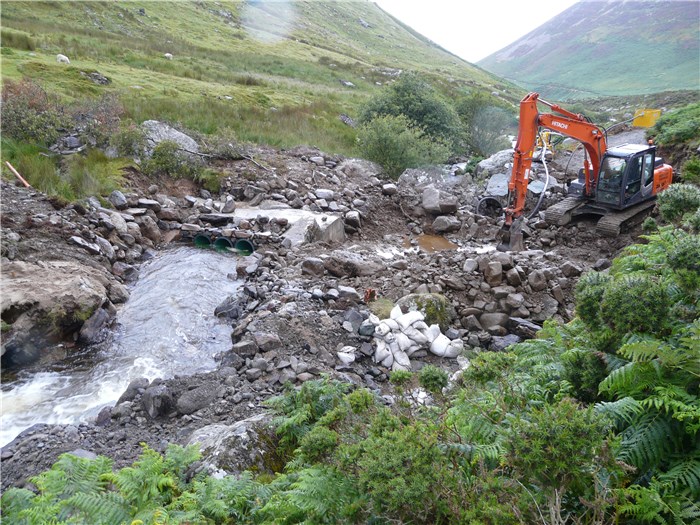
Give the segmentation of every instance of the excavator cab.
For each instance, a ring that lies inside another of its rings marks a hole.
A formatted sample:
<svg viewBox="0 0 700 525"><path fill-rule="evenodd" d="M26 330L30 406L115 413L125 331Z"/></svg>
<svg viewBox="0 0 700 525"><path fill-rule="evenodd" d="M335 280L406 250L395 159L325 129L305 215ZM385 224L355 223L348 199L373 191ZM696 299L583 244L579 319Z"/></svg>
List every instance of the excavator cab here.
<svg viewBox="0 0 700 525"><path fill-rule="evenodd" d="M595 203L605 207L621 210L654 197L654 169L656 164L655 153L655 147L642 145L626 144L621 146L609 148L603 157L598 178L598 182L595 192ZM660 163L664 162L659 158Z"/></svg>

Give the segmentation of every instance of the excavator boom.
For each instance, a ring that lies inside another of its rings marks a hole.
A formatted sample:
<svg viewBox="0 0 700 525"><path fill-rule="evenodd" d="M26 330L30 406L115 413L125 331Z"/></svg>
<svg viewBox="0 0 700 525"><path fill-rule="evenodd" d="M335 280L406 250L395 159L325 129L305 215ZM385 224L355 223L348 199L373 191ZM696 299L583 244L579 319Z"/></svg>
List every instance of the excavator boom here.
<svg viewBox="0 0 700 525"><path fill-rule="evenodd" d="M607 149L605 134L599 127L589 121L582 115L573 113L559 106L539 99L539 93L531 92L520 103L520 114L518 138L516 142L512 172L508 188L512 196L512 205L506 208L506 227L512 224L513 219L521 216L524 209L529 177L537 136L540 128L545 128L577 140L582 143L591 160L589 165L585 165L586 177L586 188L585 193L588 197L593 194L603 155ZM550 107L554 113L540 114L537 106L538 102Z"/></svg>

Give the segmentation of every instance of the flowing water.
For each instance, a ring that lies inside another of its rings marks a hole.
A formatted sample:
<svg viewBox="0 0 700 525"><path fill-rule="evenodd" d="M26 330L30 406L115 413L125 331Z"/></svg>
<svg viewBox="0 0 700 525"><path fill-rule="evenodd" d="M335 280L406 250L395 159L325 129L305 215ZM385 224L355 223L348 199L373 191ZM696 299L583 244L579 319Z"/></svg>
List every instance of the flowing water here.
<svg viewBox="0 0 700 525"><path fill-rule="evenodd" d="M236 257L189 247L179 247L164 252L141 266L139 278L131 291L131 296L116 316L117 326L104 343L84 351L80 356L41 371L21 372L15 380L3 384L0 412L0 446L4 446L23 430L37 423L67 424L80 422L96 415L103 406L114 403L124 391L130 381L138 377L163 378L212 370L216 366L214 355L231 348L231 325L213 316L214 309L228 296L237 292L241 283L226 276L235 273Z"/></svg>

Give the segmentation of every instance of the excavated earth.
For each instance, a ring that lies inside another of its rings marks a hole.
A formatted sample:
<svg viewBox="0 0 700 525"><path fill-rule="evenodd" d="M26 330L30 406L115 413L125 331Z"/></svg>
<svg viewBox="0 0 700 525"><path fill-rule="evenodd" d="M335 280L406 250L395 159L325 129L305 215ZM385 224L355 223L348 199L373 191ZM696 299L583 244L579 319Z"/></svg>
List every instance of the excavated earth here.
<svg viewBox="0 0 700 525"><path fill-rule="evenodd" d="M123 195L113 193L109 203L92 199L63 207L39 192L2 182L2 269L3 367L6 381L17 368L33 369L68 358L94 342L113 322L137 280L139 265L169 247L206 230L254 241L258 248L251 256L234 256L237 276L244 282L240 296L222 298L218 313L228 317L233 329L231 350L221 354L217 371L133 382L117 403L104 407L96 419L73 425L34 425L2 449L2 488L28 485L28 478L49 467L62 452L110 455L118 468L134 461L141 451L140 442L162 451L168 443L208 442L209 465L233 473L249 468L275 469L274 436L270 431L264 401L281 392L285 383L296 385L326 375L371 389L391 404L387 367L373 360L376 345L372 326L367 330L372 298L394 302L411 293L441 294L448 299L441 332L464 347L463 356L450 360L422 350L410 356L413 371L430 362L453 373L463 367L470 352L502 350L509 344L531 335L546 320L569 321L573 314L573 291L578 275L590 269L605 269L619 250L637 240L638 230L610 239L597 236L592 220L557 228L546 225L540 213L528 221L524 252L496 252L499 219L476 215L475 208L489 175L483 167L474 175L456 175L445 169L410 170L395 183L382 179L380 167L366 161L329 155L309 147L283 151L258 147L247 159L222 162L216 167L226 174L220 195L211 195L186 181L147 180L135 170L125 174L128 186ZM287 220L268 217L270 207L310 210L341 221L342 228L307 236L307 242L291 242L283 236L290 226ZM258 207L255 219L236 219L220 212L225 208ZM563 184L549 189L542 208L563 198ZM565 178L555 162L553 176Z"/></svg>

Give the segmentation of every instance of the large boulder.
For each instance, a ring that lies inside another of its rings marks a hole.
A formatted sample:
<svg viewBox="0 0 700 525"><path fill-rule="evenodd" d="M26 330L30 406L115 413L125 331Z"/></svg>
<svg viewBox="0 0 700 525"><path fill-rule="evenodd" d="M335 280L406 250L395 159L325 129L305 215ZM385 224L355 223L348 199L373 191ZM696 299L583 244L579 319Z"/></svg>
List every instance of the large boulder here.
<svg viewBox="0 0 700 525"><path fill-rule="evenodd" d="M9 331L3 334L2 355L3 365L26 365L41 356L40 350L47 341L67 338L75 334L100 306L107 303L107 289L110 283L105 271L70 261L45 261L37 263L13 261L4 263L0 277L0 304L4 323L10 325Z"/></svg>
<svg viewBox="0 0 700 525"><path fill-rule="evenodd" d="M352 277L372 275L382 269L382 265L374 261L368 260L361 256L352 252L338 250L332 252L324 262L325 269L332 275L336 277Z"/></svg>
<svg viewBox="0 0 700 525"><path fill-rule="evenodd" d="M513 162L514 149L501 150L490 157L479 162L475 170L477 176L487 173L492 175L496 173L507 173L506 165Z"/></svg>
<svg viewBox="0 0 700 525"><path fill-rule="evenodd" d="M146 152L147 157L151 155L155 146L164 141L171 141L177 143L182 150L192 153L198 153L199 149L196 141L189 136L179 131L164 123L153 120L149 120L142 123L142 128L145 134L147 143Z"/></svg>
<svg viewBox="0 0 700 525"><path fill-rule="evenodd" d="M247 470L253 470L258 473L276 471L284 465L279 463L275 451L276 438L274 430L271 424L271 416L264 414L259 414L230 425L216 424L209 425L196 430L191 434L188 440L189 445L198 444L202 453L202 461L212 467L224 470L227 474L235 475Z"/></svg>

